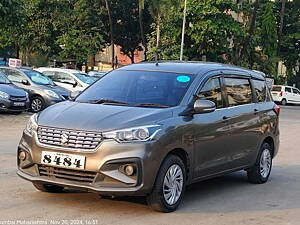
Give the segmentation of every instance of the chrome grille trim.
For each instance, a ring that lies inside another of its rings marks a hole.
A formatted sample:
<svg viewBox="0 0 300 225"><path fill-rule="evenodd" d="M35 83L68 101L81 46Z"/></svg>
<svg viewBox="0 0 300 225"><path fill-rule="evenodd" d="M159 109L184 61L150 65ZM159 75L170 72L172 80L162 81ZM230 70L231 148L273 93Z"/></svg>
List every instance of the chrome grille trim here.
<svg viewBox="0 0 300 225"><path fill-rule="evenodd" d="M9 100L10 99L12 101L23 102L27 101L27 97L20 97L10 96Z"/></svg>
<svg viewBox="0 0 300 225"><path fill-rule="evenodd" d="M71 130L59 128L43 127L38 127L37 134L38 141L42 144L50 146L52 146L70 149L75 150L90 151L94 151L99 145L102 141L102 137L101 133L86 131ZM64 139L63 135L68 137Z"/></svg>
<svg viewBox="0 0 300 225"><path fill-rule="evenodd" d="M44 165L38 165L39 172L40 176L46 176L50 178L64 179L67 180L79 182L88 183L93 183L95 178L97 174L96 172L86 171L84 171L69 169L57 167L48 166Z"/></svg>

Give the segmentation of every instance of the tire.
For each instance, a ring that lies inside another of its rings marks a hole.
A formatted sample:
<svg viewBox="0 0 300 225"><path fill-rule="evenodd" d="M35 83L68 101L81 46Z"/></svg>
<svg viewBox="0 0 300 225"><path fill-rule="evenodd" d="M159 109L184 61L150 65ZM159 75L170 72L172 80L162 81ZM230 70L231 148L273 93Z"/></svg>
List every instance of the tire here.
<svg viewBox="0 0 300 225"><path fill-rule="evenodd" d="M38 96L37 96L33 98L30 103L30 110L35 113L42 111L45 107L45 104L43 98L42 98Z"/></svg>
<svg viewBox="0 0 300 225"><path fill-rule="evenodd" d="M169 155L163 162L159 171L152 191L147 197L147 201L149 206L156 211L163 212L172 212L176 210L182 201L184 194L186 183L186 169L184 164L182 160L177 156L173 155ZM172 179L171 184L167 178L171 178ZM171 176L173 171L173 173L176 176ZM176 178L174 181L172 178ZM171 189L175 187L175 189Z"/></svg>
<svg viewBox="0 0 300 225"><path fill-rule="evenodd" d="M60 193L63 192L64 187L53 185L43 184L39 184L33 183L34 187L38 190L42 192Z"/></svg>
<svg viewBox="0 0 300 225"><path fill-rule="evenodd" d="M281 104L281 105L285 105L283 106L287 105L287 100L286 99L282 99Z"/></svg>
<svg viewBox="0 0 300 225"><path fill-rule="evenodd" d="M256 162L254 166L247 171L247 174L249 182L257 184L261 184L267 182L271 172L272 166L272 153L273 151L271 147L268 143L263 143L260 149L260 151Z"/></svg>

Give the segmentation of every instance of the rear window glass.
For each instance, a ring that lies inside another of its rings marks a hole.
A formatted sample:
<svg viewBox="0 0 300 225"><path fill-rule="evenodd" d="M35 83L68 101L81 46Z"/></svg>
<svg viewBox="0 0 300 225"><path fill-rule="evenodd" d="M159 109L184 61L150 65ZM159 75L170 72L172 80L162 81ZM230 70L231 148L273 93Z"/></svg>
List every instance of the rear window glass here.
<svg viewBox="0 0 300 225"><path fill-rule="evenodd" d="M281 86L274 86L273 88L272 86L272 91L275 91L280 92L281 90Z"/></svg>
<svg viewBox="0 0 300 225"><path fill-rule="evenodd" d="M249 79L235 78L225 78L225 82L228 99L229 106L236 106L246 104L248 104L252 102L252 93L250 84Z"/></svg>
<svg viewBox="0 0 300 225"><path fill-rule="evenodd" d="M288 87L286 87L285 90L287 92L292 93L292 89Z"/></svg>
<svg viewBox="0 0 300 225"><path fill-rule="evenodd" d="M256 96L258 102L262 102L266 101L267 91L266 83L264 81L258 80L252 80Z"/></svg>

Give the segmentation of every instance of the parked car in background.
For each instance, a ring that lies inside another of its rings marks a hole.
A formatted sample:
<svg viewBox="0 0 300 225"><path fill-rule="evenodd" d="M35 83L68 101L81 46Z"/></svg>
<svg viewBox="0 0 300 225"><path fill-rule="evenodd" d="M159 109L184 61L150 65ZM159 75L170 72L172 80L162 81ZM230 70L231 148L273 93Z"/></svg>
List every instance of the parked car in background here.
<svg viewBox="0 0 300 225"><path fill-rule="evenodd" d="M52 80L46 76L34 70L27 68L2 67L1 67L0 66L0 71L2 71L10 81L20 88L21 88L28 92L30 101L30 107L29 107L32 112L38 112L44 109L49 106L59 102L64 101L69 98L71 92L54 84Z"/></svg>
<svg viewBox="0 0 300 225"><path fill-rule="evenodd" d="M35 69L52 79L57 85L62 87L72 92L75 91L82 91L95 81L94 79L87 75L87 74L77 70L68 69L54 68L49 68L43 67Z"/></svg>
<svg viewBox="0 0 300 225"><path fill-rule="evenodd" d="M290 104L300 104L300 90L294 87L288 86L274 85L271 90L272 96L274 101L279 103L283 105Z"/></svg>
<svg viewBox="0 0 300 225"><path fill-rule="evenodd" d="M29 105L29 100L28 93L22 89L17 87L13 83L8 80L4 73L0 72L0 112L7 112L20 113L28 109Z"/></svg>
<svg viewBox="0 0 300 225"><path fill-rule="evenodd" d="M149 204L155 210L169 212L176 210L182 201L186 185L239 170L246 170L250 182L259 184L267 182L272 168L272 161L279 149L279 116L280 108L273 102L265 81L265 77L253 71L227 65L212 63L191 63L157 62L133 64L114 70L88 88L73 100L57 104L30 118L18 147L18 175L33 183L38 190L46 192L60 192L66 187L87 190L104 195L119 196L125 195L146 196Z"/></svg>
<svg viewBox="0 0 300 225"><path fill-rule="evenodd" d="M90 76L97 80L103 78L107 73L108 72L100 71L89 71L88 74Z"/></svg>

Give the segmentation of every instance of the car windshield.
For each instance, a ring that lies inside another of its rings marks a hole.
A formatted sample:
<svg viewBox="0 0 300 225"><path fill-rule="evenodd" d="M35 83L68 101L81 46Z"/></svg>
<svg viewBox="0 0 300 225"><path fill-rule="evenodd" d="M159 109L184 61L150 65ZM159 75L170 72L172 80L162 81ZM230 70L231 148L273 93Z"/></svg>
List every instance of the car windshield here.
<svg viewBox="0 0 300 225"><path fill-rule="evenodd" d="M0 74L0 84L10 84L11 83L1 71Z"/></svg>
<svg viewBox="0 0 300 225"><path fill-rule="evenodd" d="M281 86L274 86L273 88L272 86L272 91L280 92L281 90Z"/></svg>
<svg viewBox="0 0 300 225"><path fill-rule="evenodd" d="M87 102L97 104L112 104L127 105L143 107L170 107L178 105L181 101L187 90L195 78L195 75L185 74L181 74L166 72L131 71L117 71L119 70L109 73L101 79L96 82L76 98L76 102Z"/></svg>
<svg viewBox="0 0 300 225"><path fill-rule="evenodd" d="M40 85L55 85L51 79L44 75L36 71L28 70L23 70L24 73L30 78L33 83Z"/></svg>
<svg viewBox="0 0 300 225"><path fill-rule="evenodd" d="M94 80L89 76L87 74L81 73L73 73L78 79L87 84L91 84L96 80Z"/></svg>

